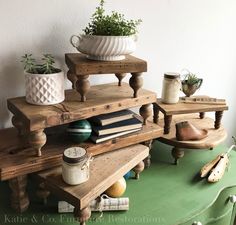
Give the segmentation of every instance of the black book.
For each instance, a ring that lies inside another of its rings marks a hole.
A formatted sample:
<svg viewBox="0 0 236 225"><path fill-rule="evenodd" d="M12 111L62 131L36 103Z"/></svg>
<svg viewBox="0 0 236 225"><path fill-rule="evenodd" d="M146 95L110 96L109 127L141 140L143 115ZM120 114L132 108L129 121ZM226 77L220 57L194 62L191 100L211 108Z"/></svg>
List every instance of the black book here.
<svg viewBox="0 0 236 225"><path fill-rule="evenodd" d="M88 120L95 124L103 126L107 125L121 121L133 118L133 112L129 110L124 110L120 111L106 114L99 115L91 118Z"/></svg>
<svg viewBox="0 0 236 225"><path fill-rule="evenodd" d="M135 117L132 118L127 120L126 120L111 124L104 126L102 126L92 125L93 132L94 131L98 136L112 134L125 131L141 128L142 128L142 121Z"/></svg>
<svg viewBox="0 0 236 225"><path fill-rule="evenodd" d="M114 138L120 137L125 135L133 133L141 130L141 128L137 128L139 129L135 129L121 132L113 134L104 135L100 136L95 135L97 134L92 134L90 138L93 142L97 144L98 143L104 142L105 141L110 140Z"/></svg>

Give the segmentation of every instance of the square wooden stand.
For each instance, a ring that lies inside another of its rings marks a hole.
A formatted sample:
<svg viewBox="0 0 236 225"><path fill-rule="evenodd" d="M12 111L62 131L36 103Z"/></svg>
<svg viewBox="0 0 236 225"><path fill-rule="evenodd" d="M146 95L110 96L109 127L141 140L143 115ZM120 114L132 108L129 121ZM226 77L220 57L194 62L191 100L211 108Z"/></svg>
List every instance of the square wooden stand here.
<svg viewBox="0 0 236 225"><path fill-rule="evenodd" d="M214 104L201 104L181 103L181 102L174 104L166 104L162 103L161 99L157 99L156 104L154 104L154 122L158 124L159 114L160 110L164 115L164 134L168 134L170 131L171 124L173 115L184 114L199 113L199 116L202 120L205 116L205 112L215 112L215 122L214 126L216 130L217 129L220 128L222 116L223 116L223 111L228 110L228 106L226 105L218 104L220 105Z"/></svg>
<svg viewBox="0 0 236 225"><path fill-rule="evenodd" d="M108 153L97 157L92 161L90 171L90 179L86 182L82 184L73 186L67 184L62 180L61 167L53 169L46 171L40 172L34 175L39 181L45 183L45 187L55 195L61 199L71 204L75 207L74 212L75 218L79 221L81 225L85 225L85 222L90 218L91 214L89 203L100 195L108 188L132 169L133 169L136 174L135 178L138 178L140 172L144 169L144 165L143 161L149 154L149 148L143 145L134 145L129 147Z"/></svg>
<svg viewBox="0 0 236 225"><path fill-rule="evenodd" d="M77 90L80 93L82 102L86 101L86 98L90 98L87 95L90 89L90 84L88 79L90 75L109 74L115 74L119 81L118 84L120 87L122 84L122 80L126 75L126 73L130 73L132 75L129 81L130 86L133 90L133 94L129 97L133 96L135 99L138 95L138 91L143 85L142 73L147 71L147 62L143 60L130 55L127 55L125 59L120 61L99 61L91 60L87 59L85 55L77 53L70 53L65 55L65 60L69 70L67 74L68 79L72 82L72 88Z"/></svg>
<svg viewBox="0 0 236 225"><path fill-rule="evenodd" d="M89 99L85 102L78 101L78 93L74 90L67 90L65 93L65 101L59 104L48 106L42 106L30 105L25 100L25 96L7 100L9 110L13 113L12 123L18 130L22 140L26 140L39 157L42 155L41 150L46 143L47 138L43 129L65 124L78 120L86 119L98 115L141 106L140 110L140 114L143 118L144 124L146 124L147 118L152 115L152 109L151 104L156 101L156 93L143 89L139 89L139 96L136 98L131 98L132 90L126 82L121 87L114 83L92 86L90 92L88 93Z"/></svg>

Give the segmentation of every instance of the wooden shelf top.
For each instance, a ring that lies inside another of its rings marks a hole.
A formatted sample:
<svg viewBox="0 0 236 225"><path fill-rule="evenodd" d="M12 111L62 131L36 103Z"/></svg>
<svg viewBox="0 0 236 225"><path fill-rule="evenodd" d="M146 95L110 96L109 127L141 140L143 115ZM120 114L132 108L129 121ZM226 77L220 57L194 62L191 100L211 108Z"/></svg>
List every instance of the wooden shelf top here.
<svg viewBox="0 0 236 225"><path fill-rule="evenodd" d="M59 104L48 106L38 106L29 104L25 101L25 97L20 97L9 99L7 102L9 110L23 122L26 130L32 131L67 123L77 120L85 119L96 115L108 113L139 106L146 104L153 103L156 101L156 93L143 89L139 90L137 98L133 98L133 89L126 83L122 83L122 86L118 86L117 83L112 83L100 85L92 86L91 89L87 95L87 102L80 102L80 96L76 90L65 90L65 101Z"/></svg>
<svg viewBox="0 0 236 225"><path fill-rule="evenodd" d="M57 136L53 130L46 131L48 139L47 144L43 148L43 153L41 157L35 156L34 152L31 148L27 148L17 135L17 131L15 128L11 128L0 130L0 156L1 160L0 169L0 180L6 180L22 175L28 174L57 166L61 164L62 154L65 149L71 147L76 146L80 146L86 148L89 153L93 155L98 155L107 152L126 147L130 145L141 143L150 140L155 139L159 137L163 134L163 128L153 123L148 121L146 126L145 124L142 130L135 133L104 142L99 144L95 144L89 141L81 144L76 144L68 140L68 139L64 132L66 126L62 127L58 131L59 127L55 127L58 133ZM14 154L11 154L12 151L18 151Z"/></svg>
<svg viewBox="0 0 236 225"><path fill-rule="evenodd" d="M157 100L157 106L158 108L163 114L168 115L184 114L191 113L204 112L223 111L228 110L228 106L226 105L218 104L220 105L214 104L199 104L193 103L195 104L188 103L184 103L180 102L176 104L166 104L162 103L161 99L159 97Z"/></svg>
<svg viewBox="0 0 236 225"><path fill-rule="evenodd" d="M67 65L71 72L75 73L77 75L82 75L103 74L125 73L145 72L147 71L147 62L143 60L130 55L127 55L125 59L124 60L116 61L98 61L87 59L85 55L78 53L67 53L69 54L65 54L65 61Z"/></svg>
<svg viewBox="0 0 236 225"><path fill-rule="evenodd" d="M88 206L90 202L104 192L108 188L123 176L129 171L135 167L139 162L146 158L149 154L149 148L143 145L134 145L129 147L105 154L97 157L91 162L90 171L90 179L85 183L78 185L74 186L68 185L63 181L61 173L61 167L41 172L35 175L40 179L44 181L47 187L51 192L69 203L82 209Z"/></svg>
<svg viewBox="0 0 236 225"><path fill-rule="evenodd" d="M173 121L171 126L170 133L163 136L159 138L160 141L169 145L182 148L199 149L207 149L216 147L217 145L221 143L225 140L227 136L227 132L226 131L222 126L218 129L213 128L214 126L214 120L210 118L207 117L201 120L197 114L192 114L190 115L178 115L173 117ZM208 136L205 138L201 140L197 141L177 141L176 138L176 131L175 124L182 121L188 121L198 128L208 130ZM158 124L162 126L164 124L164 120L162 119Z"/></svg>

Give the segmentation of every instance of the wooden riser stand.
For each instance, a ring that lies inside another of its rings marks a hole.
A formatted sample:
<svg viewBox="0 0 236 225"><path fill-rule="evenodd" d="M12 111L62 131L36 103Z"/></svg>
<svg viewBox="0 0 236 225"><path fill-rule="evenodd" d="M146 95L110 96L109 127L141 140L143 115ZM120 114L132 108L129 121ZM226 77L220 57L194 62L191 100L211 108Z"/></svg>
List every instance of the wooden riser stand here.
<svg viewBox="0 0 236 225"><path fill-rule="evenodd" d="M59 104L48 106L37 106L26 103L24 96L7 100L8 108L13 114L12 122L14 126L18 131L18 135L14 128L1 131L3 140L0 145L0 156L3 162L0 166L0 180L8 180L12 191L12 204L13 208L21 212L27 209L29 202L28 196L25 190L27 182L27 175L36 172L55 167L60 166L62 154L65 149L72 146L80 146L86 148L88 152L95 156L99 155L102 153L113 154L113 150L125 148L134 144L143 143L150 147L152 139L156 139L162 135L163 129L156 124L146 121L152 114L152 106L156 101L156 93L141 88L143 83L141 74L147 71L147 63L143 60L136 58L132 56L128 56L125 60L113 62L99 62L86 59L86 57L80 54L66 54L66 62L69 68L68 77L72 84L73 89L65 91L65 101ZM60 136L54 135L59 131L58 127L74 121L85 119L98 115L127 109L135 107L140 107L140 115L142 116L144 125L142 130L136 133L121 137L99 144L94 144L89 141L79 145L73 144L68 140ZM123 169L119 172L119 177L123 176L130 169L134 168L137 179L144 166L143 159L146 163L147 168L150 164L150 158L147 152L147 148L142 145L140 149L145 149L145 155L130 164L128 161L120 162ZM118 83L98 85L90 87L88 76L95 74L114 74L118 80ZM76 208L75 213L83 223L83 218L88 217L89 211L85 204L82 208L75 204ZM49 192L45 190L44 182L42 182L38 194L45 199ZM131 74L129 84L122 82L127 73ZM100 179L98 184L104 189L105 185ZM57 128L51 137L50 133L52 128ZM109 176L114 178L112 173ZM112 185L109 181L107 184ZM78 195L76 200L79 201Z"/></svg>
<svg viewBox="0 0 236 225"><path fill-rule="evenodd" d="M212 104L208 103L207 104L197 103L185 103L181 101L178 102L180 103L174 104L164 104L161 99L157 99L155 106L154 105L155 111L155 122L158 123L159 113L161 111L164 115L164 134L168 134L170 131L173 116L175 115L186 114L199 113L200 120L201 119L205 118L205 113L208 112L215 112L215 120L214 127L215 129L219 129L221 125L221 121L223 114L224 111L228 110L228 107L225 102L225 104L221 104L221 103L217 104L213 103Z"/></svg>
<svg viewBox="0 0 236 225"><path fill-rule="evenodd" d="M143 161L149 154L149 148L143 145L135 145L122 149L98 156L94 160L91 164L90 173L90 177L89 181L79 185L75 186L66 185L62 180L61 175L61 167L41 172L32 176L40 182L43 182L48 190L61 199L69 203L75 207L74 212L74 216L80 223L82 225L89 219L91 215L91 211L89 207L91 201L95 199L125 174L132 169L135 171L135 178L138 179L140 173L144 170L144 165Z"/></svg>

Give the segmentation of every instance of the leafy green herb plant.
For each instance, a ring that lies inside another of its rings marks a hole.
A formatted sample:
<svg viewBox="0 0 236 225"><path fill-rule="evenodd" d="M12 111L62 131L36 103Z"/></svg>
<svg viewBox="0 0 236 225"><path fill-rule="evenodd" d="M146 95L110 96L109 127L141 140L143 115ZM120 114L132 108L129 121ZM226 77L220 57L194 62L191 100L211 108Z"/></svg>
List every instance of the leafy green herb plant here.
<svg viewBox="0 0 236 225"><path fill-rule="evenodd" d="M61 71L60 69L54 67L53 65L55 62L54 57L50 54L44 54L42 59L42 63L41 64L37 64L35 59L33 58L32 54L25 54L22 58L21 62L24 64L24 70L29 73L36 74L50 74L57 73Z"/></svg>
<svg viewBox="0 0 236 225"><path fill-rule="evenodd" d="M193 85L199 83L199 80L203 80L202 79L197 77L197 75L187 70L186 69L187 73L186 75L185 73L185 77L183 81L183 82L189 85Z"/></svg>
<svg viewBox="0 0 236 225"><path fill-rule="evenodd" d="M86 35L91 35L112 36L129 36L137 33L138 32L137 28L140 23L142 22L140 19L136 20L129 20L125 19L124 15L119 13L115 11L112 11L111 15L106 15L105 13L104 4L104 0L100 0L100 4L99 5L92 16L91 21L85 29L83 30Z"/></svg>

